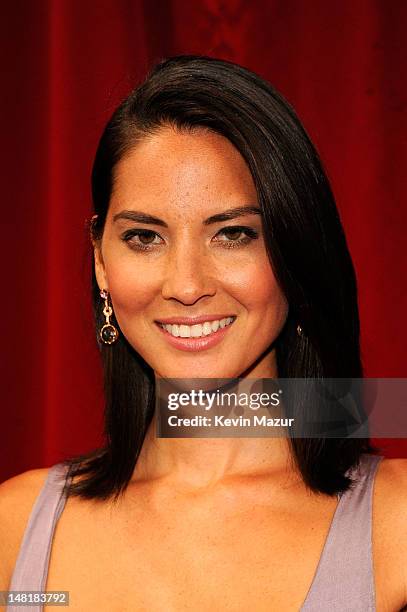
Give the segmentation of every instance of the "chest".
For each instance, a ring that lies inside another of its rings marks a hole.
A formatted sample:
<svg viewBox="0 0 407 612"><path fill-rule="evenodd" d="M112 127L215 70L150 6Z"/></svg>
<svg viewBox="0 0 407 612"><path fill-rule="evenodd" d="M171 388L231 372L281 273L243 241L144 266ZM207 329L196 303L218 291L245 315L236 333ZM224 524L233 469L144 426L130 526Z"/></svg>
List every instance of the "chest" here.
<svg viewBox="0 0 407 612"><path fill-rule="evenodd" d="M68 590L70 594L70 610L96 609L101 612L145 610L151 612L220 609L237 611L242 609L294 611L300 609L312 582L337 503L336 499L326 498L323 502L303 504L301 510L258 504L219 506L214 500L185 506L171 505L165 511L134 505L123 512L111 511L77 512L67 507L55 531L46 590Z"/></svg>
<svg viewBox="0 0 407 612"><path fill-rule="evenodd" d="M94 610L101 612L168 612L222 610L239 611L243 610L299 612L312 586L338 503L336 498L324 496L294 495L295 503L287 500L260 500L255 493L246 500L213 497L189 499L187 503L171 498L160 498L151 503L143 496L119 508L108 508L68 501L54 532L46 590L69 590L71 612ZM402 604L400 568L392 562L388 537L384 531L380 508L376 508L373 518L373 541L372 554L377 612L398 612ZM348 539L359 534L341 533L335 549L339 564L345 561ZM358 572L358 561L353 559L354 572Z"/></svg>

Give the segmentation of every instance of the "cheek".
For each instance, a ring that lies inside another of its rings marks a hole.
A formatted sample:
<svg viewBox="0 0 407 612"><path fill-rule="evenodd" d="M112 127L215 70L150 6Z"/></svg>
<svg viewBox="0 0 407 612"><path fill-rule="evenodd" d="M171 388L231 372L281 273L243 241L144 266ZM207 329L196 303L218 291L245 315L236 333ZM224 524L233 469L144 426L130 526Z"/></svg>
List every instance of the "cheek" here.
<svg viewBox="0 0 407 612"><path fill-rule="evenodd" d="M143 318L156 293L155 288L150 275L143 274L140 270L136 272L133 266L125 266L121 265L116 268L110 268L110 275L108 277L111 299L115 316L121 332L133 348L149 363L151 355L145 353L145 348L149 346L148 337L150 332Z"/></svg>
<svg viewBox="0 0 407 612"><path fill-rule="evenodd" d="M242 303L248 311L254 314L256 313L261 317L267 317L268 325L271 317L277 320L285 320L288 309L287 301L278 284L268 258L265 256L260 259L255 260L237 270L229 276L229 280L233 284L235 297Z"/></svg>
<svg viewBox="0 0 407 612"><path fill-rule="evenodd" d="M284 295L278 284L274 274L270 266L267 265L254 281L252 290L254 302L259 304L259 307L264 306L265 310L278 315L282 312L286 312L288 304Z"/></svg>
<svg viewBox="0 0 407 612"><path fill-rule="evenodd" d="M112 260L111 265L106 265L106 272L113 306L118 322L121 315L135 315L138 311L142 311L151 300L156 290L154 278L151 274L146 274L144 270L133 264L129 266L122 262L116 266Z"/></svg>

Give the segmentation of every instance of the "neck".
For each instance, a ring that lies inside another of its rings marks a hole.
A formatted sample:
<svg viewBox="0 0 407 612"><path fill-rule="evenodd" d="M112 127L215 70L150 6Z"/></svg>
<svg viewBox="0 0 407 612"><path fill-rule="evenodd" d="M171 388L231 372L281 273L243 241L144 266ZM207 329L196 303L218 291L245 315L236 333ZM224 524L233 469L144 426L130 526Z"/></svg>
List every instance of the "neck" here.
<svg viewBox="0 0 407 612"><path fill-rule="evenodd" d="M288 475L297 474L287 437L207 438L156 438L157 413L155 413L146 435L136 467L133 480L169 482L194 489L209 487L226 479L244 477L267 476L286 479ZM274 350L241 376L238 385L238 392L261 391L263 383L277 377ZM272 416L280 416L277 408ZM253 388L253 379L258 380ZM160 375L156 374L156 382ZM260 409L257 414L264 412Z"/></svg>
<svg viewBox="0 0 407 612"><path fill-rule="evenodd" d="M212 486L226 479L265 476L284 478L293 473L292 459L287 438L156 438L156 420L155 415L147 432L137 464L133 480L175 482L190 489L198 489Z"/></svg>

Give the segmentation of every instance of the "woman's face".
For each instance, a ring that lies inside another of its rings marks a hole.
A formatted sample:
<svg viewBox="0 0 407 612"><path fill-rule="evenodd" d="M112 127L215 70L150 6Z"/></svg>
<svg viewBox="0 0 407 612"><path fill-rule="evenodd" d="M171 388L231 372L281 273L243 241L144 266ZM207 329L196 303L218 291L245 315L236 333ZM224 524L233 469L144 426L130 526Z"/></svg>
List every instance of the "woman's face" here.
<svg viewBox="0 0 407 612"><path fill-rule="evenodd" d="M241 155L227 139L217 134L202 130L191 133L181 132L170 127L163 127L159 132L144 139L116 165L115 182L102 239L95 249L96 274L99 286L109 290L114 311L122 333L134 348L153 369L157 377L178 378L230 378L240 376L264 378L277 376L275 350L270 346L279 334L287 317L288 304L276 281L266 252L256 191L250 172Z"/></svg>

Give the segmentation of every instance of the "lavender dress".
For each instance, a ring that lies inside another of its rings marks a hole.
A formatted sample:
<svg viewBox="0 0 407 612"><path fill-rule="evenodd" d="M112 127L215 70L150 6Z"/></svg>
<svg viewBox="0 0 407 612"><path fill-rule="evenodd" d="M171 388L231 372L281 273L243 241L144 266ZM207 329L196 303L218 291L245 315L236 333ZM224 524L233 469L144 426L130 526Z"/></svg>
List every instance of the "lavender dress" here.
<svg viewBox="0 0 407 612"><path fill-rule="evenodd" d="M305 600L299 612L376 612L372 552L372 496L374 477L379 463L384 457L362 454L359 468L354 469L351 475L356 481L355 485L340 497L313 580ZM28 521L10 585L8 590L43 591L46 584L52 540L56 524L63 510L66 499L62 492L68 469L62 464L56 464L50 468L46 481L35 503ZM39 604L30 606L20 606L8 605L7 612L42 612L43 607Z"/></svg>

